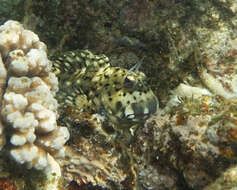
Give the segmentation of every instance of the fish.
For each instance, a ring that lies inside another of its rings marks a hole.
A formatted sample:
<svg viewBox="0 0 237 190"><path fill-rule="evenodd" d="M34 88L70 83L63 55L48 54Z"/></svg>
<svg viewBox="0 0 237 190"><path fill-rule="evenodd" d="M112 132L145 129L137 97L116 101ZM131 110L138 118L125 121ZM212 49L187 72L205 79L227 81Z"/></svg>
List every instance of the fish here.
<svg viewBox="0 0 237 190"><path fill-rule="evenodd" d="M50 58L53 63L53 69L59 81L59 90L56 97L59 103L59 109L64 110L68 106L80 112L87 112L91 114L96 113L103 116L104 120L108 121L118 128L128 128L136 124L144 123L149 117L157 111L159 107L159 103L158 99L150 87L146 75L138 69L142 63L140 62L130 69L127 69L116 66L111 66L108 56L102 55L95 55L88 50L75 50L61 53L62 54L55 54Z"/></svg>

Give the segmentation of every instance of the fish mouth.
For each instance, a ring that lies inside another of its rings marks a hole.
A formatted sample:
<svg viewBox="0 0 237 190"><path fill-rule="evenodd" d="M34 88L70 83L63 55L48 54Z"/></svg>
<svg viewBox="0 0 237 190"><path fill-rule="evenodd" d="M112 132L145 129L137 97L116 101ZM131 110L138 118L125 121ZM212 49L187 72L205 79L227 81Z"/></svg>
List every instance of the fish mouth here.
<svg viewBox="0 0 237 190"><path fill-rule="evenodd" d="M150 98L145 101L137 102L131 104L125 108L124 113L124 117L128 120L132 121L133 122L139 123L140 122L145 122L145 120L149 118L149 116L155 113L159 107L158 99L154 96L155 97Z"/></svg>

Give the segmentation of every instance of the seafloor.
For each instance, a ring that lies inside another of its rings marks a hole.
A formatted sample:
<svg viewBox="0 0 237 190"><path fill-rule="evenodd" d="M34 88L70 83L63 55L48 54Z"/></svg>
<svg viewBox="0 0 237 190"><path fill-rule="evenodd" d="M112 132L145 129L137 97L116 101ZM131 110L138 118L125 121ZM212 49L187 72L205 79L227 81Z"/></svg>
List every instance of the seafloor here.
<svg viewBox="0 0 237 190"><path fill-rule="evenodd" d="M72 129L73 133L67 145L67 157L58 161L63 170L62 189L73 190L97 190L101 189L138 190L232 190L237 188L237 62L237 0L119 0L50 0L27 1L21 0L0 0L0 25L10 19L19 21L27 28L35 32L48 47L49 56L58 50L62 52L78 49L87 49L96 54L104 54L109 58L112 65L129 69L142 59L141 71L145 73L148 78L148 82L160 103L160 108L143 126L139 126L134 132L132 139L126 140L121 134L115 141L111 135L103 132L99 129L92 131L87 129L88 125L79 124ZM45 177L38 171L28 170L11 160L9 165L7 155L3 149L0 160L0 190L33 190L37 184L43 183Z"/></svg>

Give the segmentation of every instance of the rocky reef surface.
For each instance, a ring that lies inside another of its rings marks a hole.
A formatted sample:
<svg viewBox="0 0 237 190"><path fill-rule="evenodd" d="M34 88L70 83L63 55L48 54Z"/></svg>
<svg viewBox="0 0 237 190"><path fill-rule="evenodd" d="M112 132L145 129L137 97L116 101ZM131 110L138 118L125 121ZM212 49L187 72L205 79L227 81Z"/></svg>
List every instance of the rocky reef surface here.
<svg viewBox="0 0 237 190"><path fill-rule="evenodd" d="M20 21L28 28L38 33L41 40L47 43L51 55L56 50L88 49L95 53L103 53L110 58L112 65L129 68L139 61L144 61L140 69L145 72L154 91L161 103L161 109L148 120L144 126L138 126L131 136L121 133L114 134L103 129L102 124L96 115L91 115L84 113L80 114L67 110L75 124L69 129L73 132L65 148L65 159L58 159L57 162L61 168L65 189L148 189L157 190L162 189L184 190L233 189L237 187L236 175L237 111L237 15L237 4L235 0L182 1L167 0L153 1L143 1L81 0L63 1L55 0L46 2L42 1L30 1L26 4L21 1L3 1L4 12L0 7L1 23L12 18ZM14 174L13 169L9 169L2 154L1 159L1 177L5 177L6 183L10 179L18 185L23 183L30 189L29 181ZM6 76L6 68L0 64L1 78L0 89L1 96L6 92L2 90ZM20 165L13 166L16 168L20 167L24 174L35 176L35 170L23 170ZM42 177L31 178L37 183L41 183ZM22 7L21 12L13 7L17 5ZM2 126L0 132L4 136ZM2 145L6 141L1 138Z"/></svg>

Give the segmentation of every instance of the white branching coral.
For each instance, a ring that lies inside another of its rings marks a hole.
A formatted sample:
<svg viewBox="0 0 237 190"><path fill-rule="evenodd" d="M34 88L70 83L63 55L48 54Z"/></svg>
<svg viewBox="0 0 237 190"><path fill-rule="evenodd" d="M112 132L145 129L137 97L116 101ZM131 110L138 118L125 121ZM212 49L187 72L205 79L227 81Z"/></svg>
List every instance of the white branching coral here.
<svg viewBox="0 0 237 190"><path fill-rule="evenodd" d="M9 136L11 147L10 154L19 164L25 164L30 168L35 168L43 171L47 174L56 173L57 177L61 175L60 167L54 158L64 156L64 144L69 138L69 133L66 127L58 127L56 122L57 116L57 102L54 96L58 88L58 82L56 77L51 71L51 62L47 59L46 45L40 41L38 36L31 31L25 30L21 24L15 21L8 21L0 27L0 94L1 116L4 126ZM2 123L0 120L0 138L2 129Z"/></svg>

